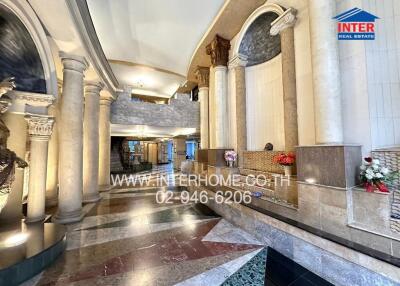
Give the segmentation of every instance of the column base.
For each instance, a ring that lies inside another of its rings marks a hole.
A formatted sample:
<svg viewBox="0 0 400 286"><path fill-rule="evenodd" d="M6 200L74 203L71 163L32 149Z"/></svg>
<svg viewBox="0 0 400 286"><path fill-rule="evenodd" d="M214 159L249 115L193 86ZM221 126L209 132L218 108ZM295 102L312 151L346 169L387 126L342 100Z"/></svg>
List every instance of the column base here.
<svg viewBox="0 0 400 286"><path fill-rule="evenodd" d="M83 212L82 214L82 209L79 209L79 210L71 212L60 212L58 211L56 215L52 218L52 222L54 223L63 224L67 224L81 221L84 216Z"/></svg>
<svg viewBox="0 0 400 286"><path fill-rule="evenodd" d="M359 167L362 162L362 154L360 145L345 144L331 145L298 146L296 149L297 163L296 161L297 168L298 180L306 183L343 188L350 188L359 184L358 173L359 175Z"/></svg>
<svg viewBox="0 0 400 286"><path fill-rule="evenodd" d="M52 207L57 206L58 202L58 198L46 198L46 199L45 203L46 207Z"/></svg>
<svg viewBox="0 0 400 286"><path fill-rule="evenodd" d="M100 201L102 199L100 195L98 194L100 193L95 193L97 194L93 194L83 195L83 203L92 203Z"/></svg>
<svg viewBox="0 0 400 286"><path fill-rule="evenodd" d="M28 217L25 218L24 222L26 223L30 223L43 222L45 220L46 216L44 213L42 216L30 218Z"/></svg>
<svg viewBox="0 0 400 286"><path fill-rule="evenodd" d="M112 189L114 187L111 185L100 185L99 187L99 191L102 192L108 191Z"/></svg>

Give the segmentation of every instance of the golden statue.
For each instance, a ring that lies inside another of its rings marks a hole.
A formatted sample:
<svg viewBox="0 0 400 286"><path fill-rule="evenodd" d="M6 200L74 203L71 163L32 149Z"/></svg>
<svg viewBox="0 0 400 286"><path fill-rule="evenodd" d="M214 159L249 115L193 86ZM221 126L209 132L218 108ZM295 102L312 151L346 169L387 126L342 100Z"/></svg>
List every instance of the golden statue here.
<svg viewBox="0 0 400 286"><path fill-rule="evenodd" d="M15 167L19 168L23 168L27 167L27 163L23 160L16 156L16 154L7 148L7 141L10 134L9 130L1 118L0 119L0 214L7 201L8 196L11 190L11 185L15 178ZM6 112L11 104L11 99L5 94L9 91L15 88L14 78L8 78L0 82L0 116Z"/></svg>

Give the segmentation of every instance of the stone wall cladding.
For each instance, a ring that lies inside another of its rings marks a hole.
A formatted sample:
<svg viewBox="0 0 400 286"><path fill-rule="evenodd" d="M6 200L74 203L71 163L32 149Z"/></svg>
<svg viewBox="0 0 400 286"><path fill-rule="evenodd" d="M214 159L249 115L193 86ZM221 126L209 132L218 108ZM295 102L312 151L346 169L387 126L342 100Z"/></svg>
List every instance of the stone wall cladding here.
<svg viewBox="0 0 400 286"><path fill-rule="evenodd" d="M397 177L392 183L391 190L393 194L391 206L391 214L390 225L391 231L396 233L400 233L400 177ZM400 148L393 148L391 149L385 149L373 151L372 154L373 157L380 160L381 164L388 168L392 171L400 171Z"/></svg>
<svg viewBox="0 0 400 286"><path fill-rule="evenodd" d="M266 172L270 172L274 173L283 174L284 170L283 166L273 162L273 157L281 153L281 151L243 151L243 168L248 169Z"/></svg>
<svg viewBox="0 0 400 286"><path fill-rule="evenodd" d="M270 246L301 265L335 285L345 286L350 285L356 286L375 285L399 285L400 277L397 267L388 264L366 255L319 237L253 210L240 204L217 204L215 200L209 199L206 205L230 222L253 235L266 246ZM188 191L207 191L209 197L216 196L213 192L203 187L190 187ZM377 268L382 274L376 273Z"/></svg>
<svg viewBox="0 0 400 286"><path fill-rule="evenodd" d="M117 100L111 106L111 124L136 125L144 125L164 127L196 128L198 131L200 124L200 106L198 102L194 102L190 100L189 95L183 94L179 94L176 99L171 99L169 104L155 104L144 102L132 101L129 94L120 94Z"/></svg>
<svg viewBox="0 0 400 286"><path fill-rule="evenodd" d="M373 157L380 160L381 164L385 166L391 170L392 171L400 171L400 149L394 149L392 150L389 149L385 150L381 150L373 151L372 154ZM400 185L400 176L393 181L393 184L399 187Z"/></svg>

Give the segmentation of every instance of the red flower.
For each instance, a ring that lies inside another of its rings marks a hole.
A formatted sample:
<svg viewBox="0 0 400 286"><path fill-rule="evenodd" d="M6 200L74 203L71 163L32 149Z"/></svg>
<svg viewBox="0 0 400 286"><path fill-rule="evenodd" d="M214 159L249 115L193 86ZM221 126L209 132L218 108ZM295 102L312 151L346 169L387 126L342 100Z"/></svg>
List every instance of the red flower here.
<svg viewBox="0 0 400 286"><path fill-rule="evenodd" d="M365 157L364 159L367 163L371 163L372 162L372 158L370 157Z"/></svg>
<svg viewBox="0 0 400 286"><path fill-rule="evenodd" d="M295 163L295 159L296 157L294 153L290 153L284 154L286 153L282 153L275 156L274 155L273 161L281 165L290 166L294 164Z"/></svg>
<svg viewBox="0 0 400 286"><path fill-rule="evenodd" d="M381 182L379 182L375 183L375 184L380 192L387 193L389 193L389 190L385 184Z"/></svg>
<svg viewBox="0 0 400 286"><path fill-rule="evenodd" d="M373 192L374 188L373 189L373 184L371 183L366 182L364 185L365 188L367 192Z"/></svg>

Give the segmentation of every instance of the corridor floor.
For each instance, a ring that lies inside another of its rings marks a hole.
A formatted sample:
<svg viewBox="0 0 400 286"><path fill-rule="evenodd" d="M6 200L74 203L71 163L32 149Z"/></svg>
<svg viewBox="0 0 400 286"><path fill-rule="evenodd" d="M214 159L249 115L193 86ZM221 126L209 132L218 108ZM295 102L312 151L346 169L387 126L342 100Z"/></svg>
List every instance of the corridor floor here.
<svg viewBox="0 0 400 286"><path fill-rule="evenodd" d="M157 204L156 195L158 190L167 188L176 192L182 191L179 187L170 186L162 188L118 188L102 194L103 199L99 203L84 205L86 216L82 222L68 226L67 250L57 262L45 271L26 283L26 285L153 285L205 285L210 286L223 284L230 285L241 285L229 283L228 278L248 262L263 254L264 247L254 237L224 220L203 204L183 204L175 200L173 204ZM245 285L263 285L265 268L265 258L256 269L259 273L259 283L254 276L248 277L253 282ZM160 169L154 169L152 174L173 171L167 166Z"/></svg>
<svg viewBox="0 0 400 286"><path fill-rule="evenodd" d="M22 286L57 285L90 286L94 285L165 286L173 285L184 286L317 286L332 285L271 248L265 246L250 234L233 225L204 205L195 203L182 204L179 196L183 190L177 183L171 165L155 166L151 172L145 172L140 175L147 176L150 186L161 176L169 175L169 180L161 187L122 186L101 194L102 200L95 204L86 204L83 208L86 217L79 223L68 225L67 242L67 250L52 266L29 281L25 282ZM174 198L169 205L157 203L157 191L173 191Z"/></svg>

